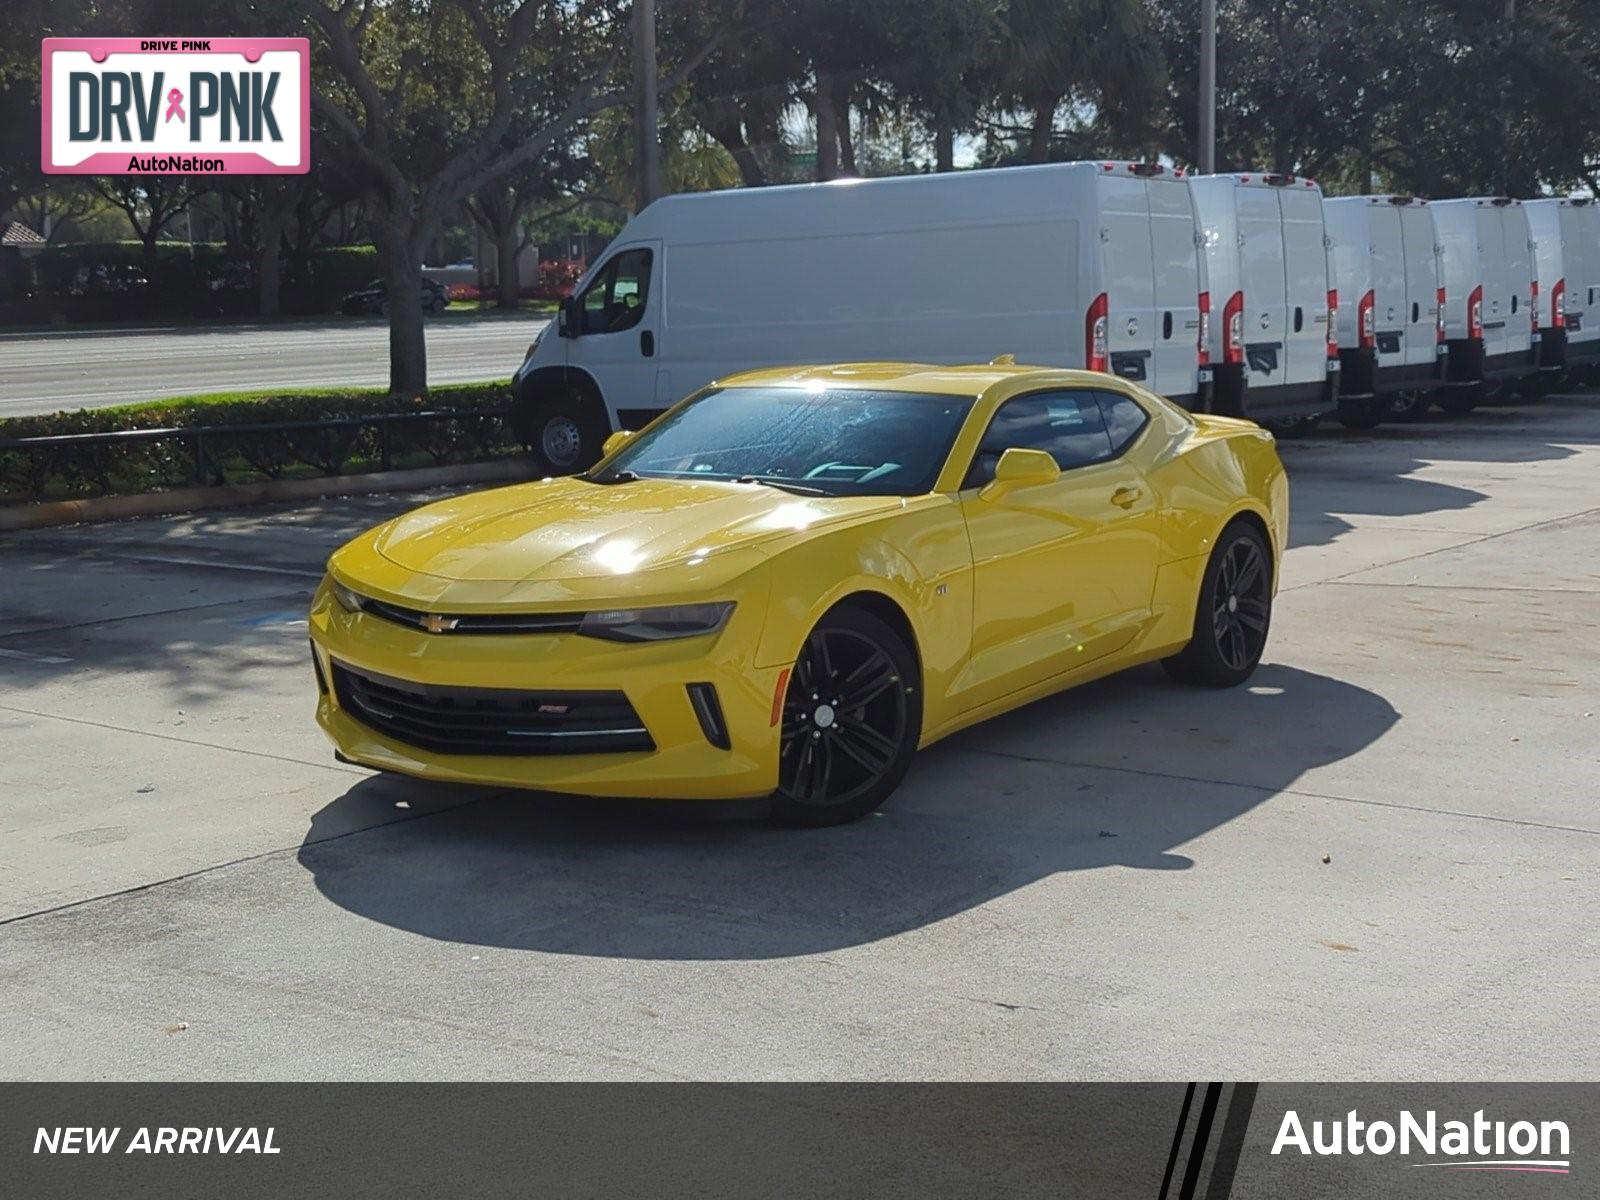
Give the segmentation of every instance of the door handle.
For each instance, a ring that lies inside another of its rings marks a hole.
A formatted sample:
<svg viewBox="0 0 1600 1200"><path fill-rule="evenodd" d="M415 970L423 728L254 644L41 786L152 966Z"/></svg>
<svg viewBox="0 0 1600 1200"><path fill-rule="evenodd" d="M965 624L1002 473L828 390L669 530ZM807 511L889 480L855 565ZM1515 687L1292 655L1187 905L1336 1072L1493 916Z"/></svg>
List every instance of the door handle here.
<svg viewBox="0 0 1600 1200"><path fill-rule="evenodd" d="M643 356L650 357L654 355L655 351L655 343L654 336L652 331L647 330L640 333L640 351Z"/></svg>
<svg viewBox="0 0 1600 1200"><path fill-rule="evenodd" d="M1135 487L1124 487L1117 489L1110 498L1112 503L1125 509L1131 508L1143 495L1142 489Z"/></svg>

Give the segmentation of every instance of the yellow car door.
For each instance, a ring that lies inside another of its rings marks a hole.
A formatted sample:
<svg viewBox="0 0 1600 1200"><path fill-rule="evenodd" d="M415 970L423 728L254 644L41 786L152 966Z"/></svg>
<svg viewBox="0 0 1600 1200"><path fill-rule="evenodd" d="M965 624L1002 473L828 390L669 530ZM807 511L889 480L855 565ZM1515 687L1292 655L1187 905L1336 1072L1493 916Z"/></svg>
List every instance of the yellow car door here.
<svg viewBox="0 0 1600 1200"><path fill-rule="evenodd" d="M960 707L973 708L1088 664L1125 646L1150 617L1158 557L1157 498L1131 453L1150 426L1149 414L1124 392L1062 389L1016 396L999 407L979 445L960 495L974 561L972 656L955 689ZM1059 469L1052 479L1042 455L1018 456L1042 465L1042 475L1012 480L994 479L1002 455L1012 448L1046 452Z"/></svg>

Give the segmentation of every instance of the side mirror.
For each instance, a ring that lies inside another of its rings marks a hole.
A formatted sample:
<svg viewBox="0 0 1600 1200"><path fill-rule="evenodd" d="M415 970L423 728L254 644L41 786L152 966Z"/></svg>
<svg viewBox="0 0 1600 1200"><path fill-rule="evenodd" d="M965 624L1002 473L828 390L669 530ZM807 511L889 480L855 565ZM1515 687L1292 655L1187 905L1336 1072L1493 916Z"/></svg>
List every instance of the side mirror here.
<svg viewBox="0 0 1600 1200"><path fill-rule="evenodd" d="M581 315L576 297L570 296L561 301L557 315L557 332L561 338L577 338L581 330Z"/></svg>
<svg viewBox="0 0 1600 1200"><path fill-rule="evenodd" d="M997 463L993 480L980 491L980 498L994 499L1018 488L1052 483L1061 475L1059 465L1048 452L1034 449L1010 448L1003 452Z"/></svg>
<svg viewBox="0 0 1600 1200"><path fill-rule="evenodd" d="M611 433L605 440L602 447L601 458L605 459L624 446L634 436L632 431L622 430Z"/></svg>

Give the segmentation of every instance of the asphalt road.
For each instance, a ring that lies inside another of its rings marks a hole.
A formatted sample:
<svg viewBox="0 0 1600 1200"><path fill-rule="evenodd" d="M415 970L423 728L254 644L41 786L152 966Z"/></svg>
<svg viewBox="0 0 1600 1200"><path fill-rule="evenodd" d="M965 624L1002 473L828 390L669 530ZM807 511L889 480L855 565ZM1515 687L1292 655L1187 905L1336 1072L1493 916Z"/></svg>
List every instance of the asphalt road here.
<svg viewBox="0 0 1600 1200"><path fill-rule="evenodd" d="M278 388L385 385L388 381L387 325L374 318L334 318L326 321L245 326L196 326L147 330L71 331L0 335L0 418L95 407L187 394ZM430 382L467 382L507 377L517 368L536 332L548 322L543 318L452 315L425 318Z"/></svg>
<svg viewBox="0 0 1600 1200"><path fill-rule="evenodd" d="M1266 661L1252 685L1220 694L1181 689L1147 668L1030 706L931 747L883 814L848 828L801 833L766 828L754 805L628 804L426 785L336 764L314 724L303 610L325 554L345 535L417 499L397 496L10 535L0 548L0 1075L35 1078L1083 1078L1588 1079L1600 1072L1594 913L1600 910L1600 684L1600 394L1349 436L1336 430L1284 447L1293 483L1293 533Z"/></svg>

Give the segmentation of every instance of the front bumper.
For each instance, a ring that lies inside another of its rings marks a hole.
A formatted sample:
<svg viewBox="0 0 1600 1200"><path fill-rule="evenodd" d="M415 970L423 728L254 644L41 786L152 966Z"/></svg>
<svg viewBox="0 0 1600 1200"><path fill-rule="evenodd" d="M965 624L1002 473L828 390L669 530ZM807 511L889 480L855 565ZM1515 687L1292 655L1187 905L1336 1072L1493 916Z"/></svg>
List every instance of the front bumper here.
<svg viewBox="0 0 1600 1200"><path fill-rule="evenodd" d="M433 780L517 787L595 796L718 799L765 795L777 786L779 734L774 697L787 671L782 666L754 667L762 612L737 609L720 633L678 640L646 643L615 643L568 633L488 635L430 634L367 613L351 614L337 604L324 583L313 602L309 626L319 685L317 720L340 754L358 764ZM334 681L334 661L360 672L437 687L562 692L621 691L649 733L654 749L583 753L502 755L441 753L397 740L365 724L342 705ZM728 749L710 742L690 698L688 684L712 683L726 725Z"/></svg>

